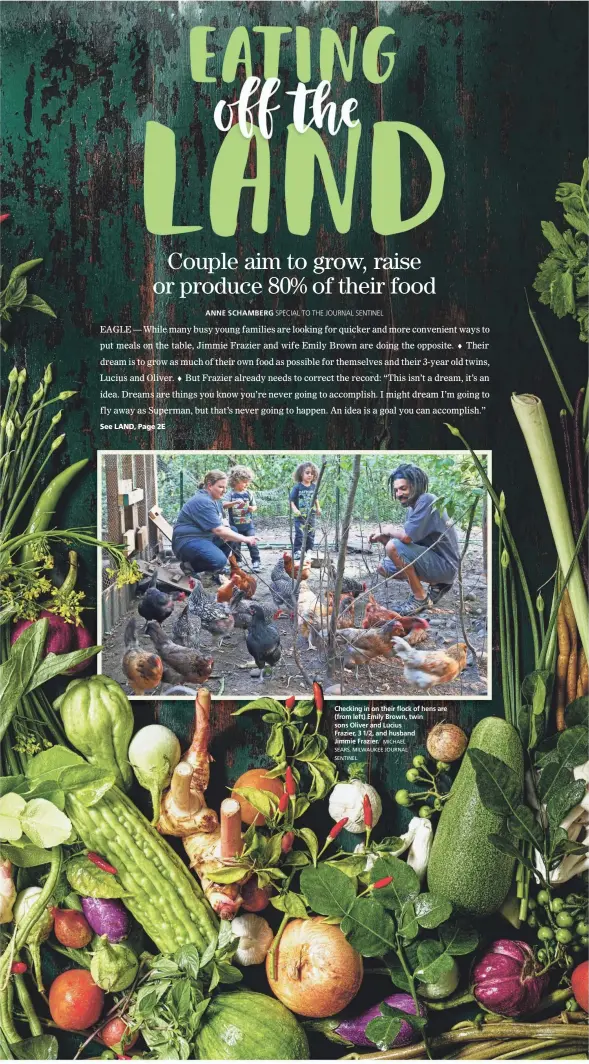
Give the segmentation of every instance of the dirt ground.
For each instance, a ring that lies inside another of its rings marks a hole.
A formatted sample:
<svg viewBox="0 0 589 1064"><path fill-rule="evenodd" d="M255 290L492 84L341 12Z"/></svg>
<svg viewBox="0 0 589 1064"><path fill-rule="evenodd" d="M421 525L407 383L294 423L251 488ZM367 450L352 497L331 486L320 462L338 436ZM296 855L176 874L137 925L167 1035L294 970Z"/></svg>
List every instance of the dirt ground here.
<svg viewBox="0 0 589 1064"><path fill-rule="evenodd" d="M405 681L399 659L373 659L370 664L371 679L365 667L360 667L357 679L354 671L342 670L333 679L328 677L324 649L309 650L306 638L296 634L296 644L301 662L311 680L319 680L325 688L340 683L342 697L423 698L432 696L452 698L458 696L474 698L487 695L487 576L485 572L481 530L474 528L463 566L466 633L479 658L477 665L469 654L467 667L453 683L434 687L429 696ZM218 638L203 630L199 647L206 654L214 657L213 673L207 684L214 696L248 698L264 694L282 698L291 693L299 694L307 688L294 657L293 624L285 614L275 622L281 634L282 656L277 666L261 682L245 645L245 630L235 628L219 649ZM390 579L385 581L375 572L383 551L379 545L367 546L359 526L351 530L350 545L364 548L372 553L347 553L345 573L365 583L379 603L393 609L408 597L408 584ZM424 614L430 625L426 641L419 646L419 650L438 649L463 640L459 611L459 593L457 583L435 608ZM257 529L261 550L262 570L257 576L258 584L255 600L273 610L274 606L268 586L271 570L288 543L288 528L283 521L259 520ZM102 671L116 680L131 694L121 663L124 650L123 635L127 620L136 611L132 607L103 640ZM166 690L183 682L173 672L167 672L156 696L165 698ZM361 627L367 595L355 603L356 626ZM309 586L319 591L320 569L313 568ZM148 636L140 634L143 622L140 617L139 639L144 648L154 649ZM173 614L162 626L170 633L175 619ZM320 545L314 556L324 558L326 549ZM332 549L329 556L335 561L338 555ZM210 584L207 591L212 595L216 589ZM175 610L180 612L184 604L178 603ZM250 558L246 547L243 560Z"/></svg>

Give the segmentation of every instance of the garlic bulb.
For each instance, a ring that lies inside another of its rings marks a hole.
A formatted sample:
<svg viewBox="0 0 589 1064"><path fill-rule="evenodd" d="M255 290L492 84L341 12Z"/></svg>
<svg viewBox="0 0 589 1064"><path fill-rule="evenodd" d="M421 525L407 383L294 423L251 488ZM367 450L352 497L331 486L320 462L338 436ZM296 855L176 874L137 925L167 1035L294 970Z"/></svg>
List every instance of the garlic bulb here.
<svg viewBox="0 0 589 1064"><path fill-rule="evenodd" d="M382 803L377 791L370 785L359 779L353 779L347 782L338 783L332 790L329 800L329 814L336 823L347 816L348 820L344 830L357 834L364 833L365 829L363 802L365 794L369 798L372 810L373 826L377 825L382 813Z"/></svg>
<svg viewBox="0 0 589 1064"><path fill-rule="evenodd" d="M239 937L239 943L235 955L235 959L241 966L249 966L263 963L273 941L274 933L265 919L252 913L238 915L232 922L231 926L233 933Z"/></svg>

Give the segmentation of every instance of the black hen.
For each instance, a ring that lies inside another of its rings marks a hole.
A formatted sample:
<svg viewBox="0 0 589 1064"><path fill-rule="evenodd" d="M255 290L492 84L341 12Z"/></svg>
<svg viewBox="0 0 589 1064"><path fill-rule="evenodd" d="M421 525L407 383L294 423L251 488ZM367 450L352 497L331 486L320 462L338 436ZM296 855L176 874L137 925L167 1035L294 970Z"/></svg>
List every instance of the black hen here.
<svg viewBox="0 0 589 1064"><path fill-rule="evenodd" d="M138 613L146 622L145 630L149 621L154 620L162 623L166 618L170 616L174 609L174 603L171 595L157 589L156 585L157 581L157 569L153 575L147 589L138 606Z"/></svg>
<svg viewBox="0 0 589 1064"><path fill-rule="evenodd" d="M280 635L279 631L275 624L266 620L262 607L255 603L251 603L249 609L252 619L246 635L246 645L249 652L255 660L256 665L260 671L260 681L263 681L263 670L266 665L273 666L277 664L281 656Z"/></svg>

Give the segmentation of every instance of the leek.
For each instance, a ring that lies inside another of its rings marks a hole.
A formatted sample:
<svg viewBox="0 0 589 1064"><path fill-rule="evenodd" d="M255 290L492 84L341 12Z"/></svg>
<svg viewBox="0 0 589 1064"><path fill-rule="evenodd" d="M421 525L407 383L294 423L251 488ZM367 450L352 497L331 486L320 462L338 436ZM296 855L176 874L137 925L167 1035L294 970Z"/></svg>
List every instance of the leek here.
<svg viewBox="0 0 589 1064"><path fill-rule="evenodd" d="M575 558L575 545L568 510L550 431L542 402L538 397L528 394L512 395L512 405L530 454L546 510L562 571L566 574L571 568L568 589L579 633L586 654L589 658L589 623L587 613L587 600L579 562Z"/></svg>

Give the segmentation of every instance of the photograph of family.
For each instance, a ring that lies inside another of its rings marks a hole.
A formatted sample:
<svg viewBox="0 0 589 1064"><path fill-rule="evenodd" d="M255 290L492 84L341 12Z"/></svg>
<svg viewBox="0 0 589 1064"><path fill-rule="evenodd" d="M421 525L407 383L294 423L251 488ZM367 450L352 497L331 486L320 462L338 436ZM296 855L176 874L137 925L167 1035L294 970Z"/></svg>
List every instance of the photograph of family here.
<svg viewBox="0 0 589 1064"><path fill-rule="evenodd" d="M473 457L453 452L417 453L255 453L103 452L100 459L103 539L126 543L133 581L119 588L103 559L101 671L124 685L130 696L189 697L203 684L216 696L243 698L264 692L282 698L320 681L327 696L402 698L488 698L488 514L484 490ZM476 456L488 470L490 454Z"/></svg>

